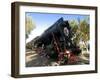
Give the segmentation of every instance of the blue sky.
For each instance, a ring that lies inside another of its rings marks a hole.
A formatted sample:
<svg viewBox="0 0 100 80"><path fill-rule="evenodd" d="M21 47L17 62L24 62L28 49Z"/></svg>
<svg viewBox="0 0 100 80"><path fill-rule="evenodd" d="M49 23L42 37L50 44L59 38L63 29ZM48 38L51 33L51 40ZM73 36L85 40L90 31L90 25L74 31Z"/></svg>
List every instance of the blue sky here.
<svg viewBox="0 0 100 80"><path fill-rule="evenodd" d="M28 42L30 41L37 36L41 35L43 32L45 30L53 24L60 18L63 17L64 20L83 20L88 17L89 17L89 15L85 15L73 14L58 14L44 13L38 13L30 12L26 12L25 16L27 16L31 17L34 22L36 26L36 27L31 33L29 36L29 38L25 41Z"/></svg>

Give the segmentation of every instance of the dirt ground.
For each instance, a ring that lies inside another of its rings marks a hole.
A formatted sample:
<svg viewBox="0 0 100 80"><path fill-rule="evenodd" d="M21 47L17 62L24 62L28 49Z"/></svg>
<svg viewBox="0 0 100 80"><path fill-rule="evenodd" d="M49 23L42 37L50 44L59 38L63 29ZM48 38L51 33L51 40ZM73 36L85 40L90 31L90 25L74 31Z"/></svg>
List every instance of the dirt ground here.
<svg viewBox="0 0 100 80"><path fill-rule="evenodd" d="M26 67L31 67L35 66L33 67L38 66L47 66L49 62L49 61L44 55L40 54L38 54L34 51L30 51L26 52Z"/></svg>
<svg viewBox="0 0 100 80"><path fill-rule="evenodd" d="M26 52L26 67L35 67L46 66L50 66L51 63L55 64L55 63L50 61L47 57L44 56L46 55L38 54L37 55L36 51L32 51L30 50ZM86 57L82 55L80 55L79 58L81 62L78 63L80 64L89 64L89 59Z"/></svg>

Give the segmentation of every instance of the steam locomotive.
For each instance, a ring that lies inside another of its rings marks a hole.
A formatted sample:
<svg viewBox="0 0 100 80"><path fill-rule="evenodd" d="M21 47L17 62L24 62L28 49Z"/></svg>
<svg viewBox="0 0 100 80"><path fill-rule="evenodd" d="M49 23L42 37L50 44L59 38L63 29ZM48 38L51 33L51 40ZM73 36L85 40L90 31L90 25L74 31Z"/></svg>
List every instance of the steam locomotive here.
<svg viewBox="0 0 100 80"><path fill-rule="evenodd" d="M39 47L43 47L43 49L45 49L48 55L52 58L52 57L56 59L58 58L59 54L63 52L64 54L67 50L68 53L68 50L70 54L72 54L77 55L81 53L81 50L80 49L72 39L73 35L72 33L73 33L70 25L68 21L64 21L62 17L55 22L55 23L46 30L45 30L43 34L40 35L42 36L40 36L35 40L34 45L38 48Z"/></svg>

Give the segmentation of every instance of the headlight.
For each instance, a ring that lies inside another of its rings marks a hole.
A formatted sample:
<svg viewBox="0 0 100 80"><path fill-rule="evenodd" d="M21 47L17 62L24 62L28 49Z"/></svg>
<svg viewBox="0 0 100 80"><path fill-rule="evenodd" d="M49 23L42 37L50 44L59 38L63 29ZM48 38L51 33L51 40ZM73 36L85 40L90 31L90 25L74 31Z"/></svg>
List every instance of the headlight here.
<svg viewBox="0 0 100 80"><path fill-rule="evenodd" d="M66 53L70 54L69 53L71 52L66 50Z"/></svg>

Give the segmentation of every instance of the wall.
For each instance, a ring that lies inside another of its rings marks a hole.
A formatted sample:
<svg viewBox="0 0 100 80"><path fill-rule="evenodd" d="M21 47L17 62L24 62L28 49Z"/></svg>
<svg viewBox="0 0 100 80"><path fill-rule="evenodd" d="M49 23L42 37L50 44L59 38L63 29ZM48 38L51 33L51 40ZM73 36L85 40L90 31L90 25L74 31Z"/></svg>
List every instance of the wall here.
<svg viewBox="0 0 100 80"><path fill-rule="evenodd" d="M1 0L0 5L0 80L17 80L14 78L10 77L11 59L10 61L11 57L11 2L16 1L14 0ZM70 75L61 76L47 77L31 78L27 78L17 79L20 80L81 80L79 79L84 80L100 80L100 70L99 68L99 72L96 74L90 74ZM98 6L99 10L98 12L99 12L98 14L100 14L100 8L99 4L100 6L100 0L15 0L18 1L27 1L32 2L32 1L36 2L47 3L65 4L72 4L76 5L74 4L81 5ZM99 29L100 24L99 22L98 29L98 34L100 34ZM100 44L100 37L98 37L98 44ZM98 60L99 61L100 61L99 56L100 58L100 54L98 54ZM100 16L98 16L98 21L100 21ZM100 67L100 63L98 62L98 68L99 67ZM100 51L99 49L98 53L100 52ZM100 47L99 45L98 47Z"/></svg>

